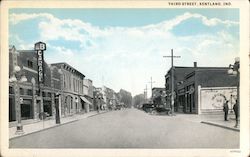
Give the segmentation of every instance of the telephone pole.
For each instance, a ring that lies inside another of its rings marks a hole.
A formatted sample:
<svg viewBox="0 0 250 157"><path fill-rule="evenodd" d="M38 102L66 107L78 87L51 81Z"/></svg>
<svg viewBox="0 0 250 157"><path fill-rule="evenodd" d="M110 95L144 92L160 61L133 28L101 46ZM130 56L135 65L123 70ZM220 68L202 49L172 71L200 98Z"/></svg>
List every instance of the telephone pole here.
<svg viewBox="0 0 250 157"><path fill-rule="evenodd" d="M145 102L147 101L147 84L146 87L144 90L144 94Z"/></svg>
<svg viewBox="0 0 250 157"><path fill-rule="evenodd" d="M151 84L151 100L153 100L153 95L152 88L152 84L156 82L154 81L152 81L152 77L151 76L149 84L150 82Z"/></svg>
<svg viewBox="0 0 250 157"><path fill-rule="evenodd" d="M182 56L174 56L173 53L173 49L171 49L171 56L164 56L162 57L168 57L169 58L170 57L171 59L171 111L173 115L174 113L174 71L173 66L174 68L173 63L173 58L179 58Z"/></svg>

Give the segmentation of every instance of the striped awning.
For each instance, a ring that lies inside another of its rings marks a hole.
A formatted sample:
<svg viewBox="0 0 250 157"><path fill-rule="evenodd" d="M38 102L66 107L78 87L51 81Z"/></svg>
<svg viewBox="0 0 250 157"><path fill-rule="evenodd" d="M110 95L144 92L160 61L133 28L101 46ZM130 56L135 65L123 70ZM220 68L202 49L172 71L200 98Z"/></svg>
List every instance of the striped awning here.
<svg viewBox="0 0 250 157"><path fill-rule="evenodd" d="M92 105L92 103L88 101L85 97L81 96L79 97L85 102L91 105Z"/></svg>

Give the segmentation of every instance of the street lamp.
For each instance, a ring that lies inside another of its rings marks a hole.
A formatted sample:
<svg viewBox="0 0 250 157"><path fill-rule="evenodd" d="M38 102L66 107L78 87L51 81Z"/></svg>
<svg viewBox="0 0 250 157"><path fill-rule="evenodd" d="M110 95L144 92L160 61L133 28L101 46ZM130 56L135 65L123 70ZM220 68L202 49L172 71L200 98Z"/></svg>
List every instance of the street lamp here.
<svg viewBox="0 0 250 157"><path fill-rule="evenodd" d="M237 80L237 99L236 103L238 104L236 104L238 107L238 118L240 115L240 96L239 92L240 80L240 58L238 57L235 58L235 63L232 65L231 63L229 66L228 74L231 75L232 75L236 76ZM236 119L236 123L235 127L238 127L238 119ZM236 112L235 114L237 114Z"/></svg>
<svg viewBox="0 0 250 157"><path fill-rule="evenodd" d="M23 131L23 127L21 123L21 104L23 100L20 97L20 93L19 84L25 82L27 82L27 78L23 75L21 73L21 68L19 66L15 66L13 72L13 74L9 80L9 82L13 83L14 87L15 103L16 117L17 123L17 127L16 134L21 134L25 133ZM20 76L20 79L17 78Z"/></svg>

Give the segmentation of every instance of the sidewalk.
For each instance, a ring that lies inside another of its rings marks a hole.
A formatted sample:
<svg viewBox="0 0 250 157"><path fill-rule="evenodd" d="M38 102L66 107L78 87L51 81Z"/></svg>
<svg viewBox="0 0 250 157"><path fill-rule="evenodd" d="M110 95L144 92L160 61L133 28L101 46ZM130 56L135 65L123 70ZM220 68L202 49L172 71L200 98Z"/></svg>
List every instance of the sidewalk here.
<svg viewBox="0 0 250 157"><path fill-rule="evenodd" d="M186 120L198 122L209 125L213 125L214 126L219 127L236 131L240 131L240 129L239 127L235 128L235 115L233 113L229 113L228 117L228 121L224 121L224 114L222 111L221 113L213 114L203 114L199 115L193 114L177 114L177 117L182 118L184 118Z"/></svg>
<svg viewBox="0 0 250 157"><path fill-rule="evenodd" d="M24 134L19 135L15 134L16 130L16 125L12 123L10 126L9 131L9 139L21 136L27 135L31 133L38 132L42 130L45 130L54 127L61 126L61 125L76 121L82 119L93 116L104 113L109 112L107 111L100 111L99 113L96 111L90 111L92 112L82 114L78 114L71 116L66 117L62 117L60 120L61 124L56 124L55 120L54 118L42 121L37 121L31 120L28 122L23 122L23 128Z"/></svg>

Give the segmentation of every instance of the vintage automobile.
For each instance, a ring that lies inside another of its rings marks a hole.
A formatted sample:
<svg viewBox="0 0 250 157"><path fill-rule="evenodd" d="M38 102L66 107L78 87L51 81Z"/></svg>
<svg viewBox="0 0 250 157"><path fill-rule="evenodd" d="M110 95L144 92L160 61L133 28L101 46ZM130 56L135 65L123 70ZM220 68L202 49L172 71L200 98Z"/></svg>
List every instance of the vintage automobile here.
<svg viewBox="0 0 250 157"><path fill-rule="evenodd" d="M151 103L146 103L142 105L142 110L148 113L152 111L155 107L155 105Z"/></svg>
<svg viewBox="0 0 250 157"><path fill-rule="evenodd" d="M117 105L115 109L116 110L121 110L122 109L122 105Z"/></svg>
<svg viewBox="0 0 250 157"><path fill-rule="evenodd" d="M150 114L155 115L170 115L171 111L171 109L169 108L160 107L156 107L152 109L150 113Z"/></svg>

